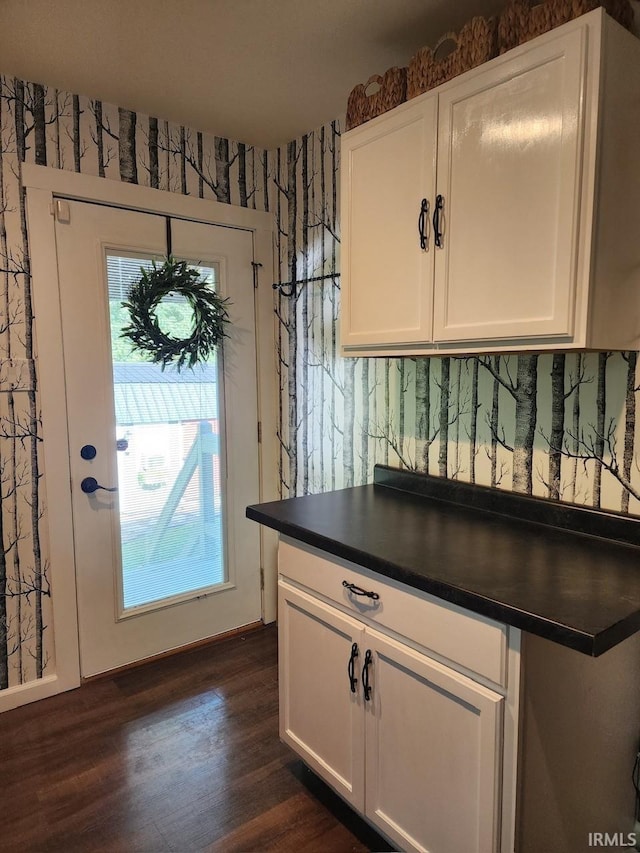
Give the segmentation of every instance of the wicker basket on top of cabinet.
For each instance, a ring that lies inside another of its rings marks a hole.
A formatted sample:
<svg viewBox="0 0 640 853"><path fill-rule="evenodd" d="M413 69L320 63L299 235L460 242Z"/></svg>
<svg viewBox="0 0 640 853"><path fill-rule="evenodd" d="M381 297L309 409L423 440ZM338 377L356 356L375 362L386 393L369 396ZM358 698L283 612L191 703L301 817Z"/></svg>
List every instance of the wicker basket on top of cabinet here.
<svg viewBox="0 0 640 853"><path fill-rule="evenodd" d="M535 4L528 0L509 0L499 19L498 28L498 49L501 54L548 31L601 6L610 16L627 29L631 31L633 24L633 10L628 0L548 0Z"/></svg>
<svg viewBox="0 0 640 853"><path fill-rule="evenodd" d="M347 130L354 128L386 112L402 103L406 100L407 80L407 68L392 67L386 71L384 75L372 75L366 83L356 85L349 95L347 106L346 125Z"/></svg>
<svg viewBox="0 0 640 853"><path fill-rule="evenodd" d="M450 32L445 34L439 39L434 48L423 47L414 55L409 64L407 75L407 99L413 98L497 56L497 20L493 18L475 17L463 26L459 33ZM444 45L453 41L455 48L438 60L438 53Z"/></svg>

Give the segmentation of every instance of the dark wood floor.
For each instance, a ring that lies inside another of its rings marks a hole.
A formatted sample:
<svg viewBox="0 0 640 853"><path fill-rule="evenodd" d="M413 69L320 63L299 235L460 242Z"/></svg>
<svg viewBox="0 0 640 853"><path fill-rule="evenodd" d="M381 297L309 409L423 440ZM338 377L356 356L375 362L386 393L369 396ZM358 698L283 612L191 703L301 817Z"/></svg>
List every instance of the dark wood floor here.
<svg viewBox="0 0 640 853"><path fill-rule="evenodd" d="M148 853L202 851L326 851L330 853L391 849L278 741L276 631L271 627L142 666L86 685L77 690L0 715L0 851L80 851L144 851Z"/></svg>

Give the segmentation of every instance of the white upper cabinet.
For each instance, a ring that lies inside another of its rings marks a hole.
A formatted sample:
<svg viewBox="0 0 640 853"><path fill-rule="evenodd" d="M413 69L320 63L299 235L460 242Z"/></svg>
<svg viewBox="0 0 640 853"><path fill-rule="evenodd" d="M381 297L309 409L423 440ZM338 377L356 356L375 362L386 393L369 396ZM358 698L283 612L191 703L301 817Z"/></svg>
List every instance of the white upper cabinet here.
<svg viewBox="0 0 640 853"><path fill-rule="evenodd" d="M350 249L341 262L351 286L342 296L343 342L354 346L411 342L430 340L432 321L433 264L429 253L420 249L416 228L424 199L426 205L433 201L430 189L435 181L437 97L432 96L413 103L399 115L392 113L375 123L363 127L342 150L342 169L346 171L347 179L343 193L342 240ZM422 215L425 233L429 223L431 211L426 209Z"/></svg>
<svg viewBox="0 0 640 853"><path fill-rule="evenodd" d="M440 99L438 190L443 196L445 225L442 250L434 252L438 288L435 294L434 340L449 341L572 334L575 269L573 247L577 231L585 41L584 27L543 45L513 61L475 75L443 93Z"/></svg>
<svg viewBox="0 0 640 853"><path fill-rule="evenodd" d="M640 166L633 154L640 131L640 42L599 9L507 53L343 136L342 343L344 354L415 354L560 349L640 349ZM429 215L421 236L420 210L428 205Z"/></svg>

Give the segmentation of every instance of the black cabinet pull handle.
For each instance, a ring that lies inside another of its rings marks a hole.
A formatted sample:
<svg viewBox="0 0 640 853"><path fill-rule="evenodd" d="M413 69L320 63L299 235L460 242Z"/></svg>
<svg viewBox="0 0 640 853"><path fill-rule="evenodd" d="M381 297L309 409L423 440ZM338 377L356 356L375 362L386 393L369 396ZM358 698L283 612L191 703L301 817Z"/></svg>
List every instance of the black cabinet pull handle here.
<svg viewBox="0 0 640 853"><path fill-rule="evenodd" d="M357 643L353 643L348 665L348 672L350 684L350 689L352 693L356 693L358 681L357 677L355 677L355 660L358 656L358 648Z"/></svg>
<svg viewBox="0 0 640 853"><path fill-rule="evenodd" d="M356 595L370 598L374 600L378 600L380 598L379 594L372 591L367 591L353 583L343 580L342 585L351 592Z"/></svg>
<svg viewBox="0 0 640 853"><path fill-rule="evenodd" d="M436 197L433 219L434 237L434 242L437 248L443 248L443 243L442 241L443 233L441 229L441 216L440 212L443 210L444 204L444 197L439 193Z"/></svg>
<svg viewBox="0 0 640 853"><path fill-rule="evenodd" d="M418 220L418 229L420 240L420 246L421 250L426 251L428 250L428 239L426 229L428 225L429 203L427 199L423 198L421 202L420 212Z"/></svg>
<svg viewBox="0 0 640 853"><path fill-rule="evenodd" d="M364 664L362 674L362 679L364 691L364 697L365 701L370 701L371 695L371 687L369 681L369 667L372 662L372 655L371 650L368 649L365 654Z"/></svg>

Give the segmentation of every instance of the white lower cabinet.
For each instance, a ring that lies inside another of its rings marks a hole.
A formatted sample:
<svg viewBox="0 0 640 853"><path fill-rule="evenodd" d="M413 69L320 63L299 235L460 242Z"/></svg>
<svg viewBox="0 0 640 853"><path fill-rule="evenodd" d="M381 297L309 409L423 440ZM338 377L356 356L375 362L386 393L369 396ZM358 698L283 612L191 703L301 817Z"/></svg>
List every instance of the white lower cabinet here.
<svg viewBox="0 0 640 853"><path fill-rule="evenodd" d="M412 594L377 583L383 594L374 602L359 593L351 596L355 617L281 576L279 584L280 694L280 735L305 762L400 849L441 853L488 853L501 849L501 783L503 768L504 715L505 696L399 640L395 629L388 634L365 623L371 603L384 612L386 592L390 599ZM450 612L453 629L457 620L472 618Z"/></svg>
<svg viewBox="0 0 640 853"><path fill-rule="evenodd" d="M279 673L280 695L280 734L282 739L305 759L306 763L358 811L364 811L364 721L362 690L358 680L356 692L351 691L348 668L354 643L358 652L364 643L364 629L362 624L320 601L280 583L279 590ZM359 677L359 668L353 673Z"/></svg>
<svg viewBox="0 0 640 853"><path fill-rule="evenodd" d="M372 630L365 629L365 653L371 652L370 674L371 692L369 703L365 702L365 816L403 849L448 853L489 853L498 849L499 786L503 697L421 654Z"/></svg>

